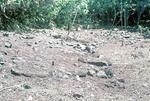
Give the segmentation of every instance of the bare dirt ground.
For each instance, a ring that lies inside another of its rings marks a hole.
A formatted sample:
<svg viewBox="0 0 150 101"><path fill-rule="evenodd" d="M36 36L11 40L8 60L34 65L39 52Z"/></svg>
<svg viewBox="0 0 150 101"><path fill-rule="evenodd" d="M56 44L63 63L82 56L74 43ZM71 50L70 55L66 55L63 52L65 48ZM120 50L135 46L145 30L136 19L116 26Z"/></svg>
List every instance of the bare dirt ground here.
<svg viewBox="0 0 150 101"><path fill-rule="evenodd" d="M69 38L66 36L68 32L61 30L46 30L35 30L26 33L8 32L1 31L0 34L0 101L149 101L150 99L150 40L144 39L140 34L135 32L119 31L118 29L108 30L103 29L95 30L83 30L71 33Z"/></svg>

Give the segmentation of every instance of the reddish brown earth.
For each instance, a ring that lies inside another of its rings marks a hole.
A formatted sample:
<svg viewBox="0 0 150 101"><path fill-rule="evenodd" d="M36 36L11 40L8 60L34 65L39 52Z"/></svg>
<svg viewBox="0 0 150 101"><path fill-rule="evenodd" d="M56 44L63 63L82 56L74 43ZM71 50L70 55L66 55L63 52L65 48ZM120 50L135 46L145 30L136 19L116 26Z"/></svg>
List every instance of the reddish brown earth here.
<svg viewBox="0 0 150 101"><path fill-rule="evenodd" d="M11 32L0 32L0 101L149 101L150 97L150 40L144 38L138 33L134 32L120 31L116 29L112 30L98 29L100 30L83 30L72 33L67 38L67 32L62 30L46 30L34 30L30 32L23 33Z"/></svg>

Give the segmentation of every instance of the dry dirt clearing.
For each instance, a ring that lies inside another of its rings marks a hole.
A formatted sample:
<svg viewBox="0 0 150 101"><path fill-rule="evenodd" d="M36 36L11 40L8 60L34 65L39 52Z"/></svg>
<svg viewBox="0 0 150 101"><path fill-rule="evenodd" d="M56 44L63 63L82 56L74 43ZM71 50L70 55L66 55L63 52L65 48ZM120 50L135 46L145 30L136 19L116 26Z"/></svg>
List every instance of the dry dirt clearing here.
<svg viewBox="0 0 150 101"><path fill-rule="evenodd" d="M1 31L0 34L0 101L150 101L150 40L144 39L139 33L133 32L121 31L117 29L109 30L102 29L96 30L83 30L76 32L70 33L70 37L67 37L67 32L60 30L44 30L34 30L30 32L23 33L11 32L7 32Z"/></svg>

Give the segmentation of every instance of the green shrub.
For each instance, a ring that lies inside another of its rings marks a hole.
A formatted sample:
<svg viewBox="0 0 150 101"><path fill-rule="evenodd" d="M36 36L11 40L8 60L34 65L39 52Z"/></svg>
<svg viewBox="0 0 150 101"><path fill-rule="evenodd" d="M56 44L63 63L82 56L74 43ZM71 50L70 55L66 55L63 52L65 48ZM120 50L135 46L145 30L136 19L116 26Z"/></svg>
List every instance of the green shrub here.
<svg viewBox="0 0 150 101"><path fill-rule="evenodd" d="M47 4L45 2L34 0L14 0L10 2L11 1L3 0L5 1L1 1L0 4L1 8L0 9L0 13L1 29L7 30L11 29L15 29L24 28L26 26L37 28L43 28L48 27L49 21L48 15Z"/></svg>
<svg viewBox="0 0 150 101"><path fill-rule="evenodd" d="M144 9L150 9L150 0L0 0L0 29L6 30L23 29L27 27L32 28L49 28L54 26L63 28L67 28L69 26L74 26L75 24L88 25L102 25L107 24L111 25L115 23L122 26L128 26L130 21L129 22L129 18L133 18L131 21L135 19L135 22L139 22L142 12L143 14L143 9L140 7L144 7ZM144 5L145 6L139 4L143 4L145 2L149 2L144 4ZM149 16L150 15L147 11L147 16ZM138 17L136 16L139 15Z"/></svg>

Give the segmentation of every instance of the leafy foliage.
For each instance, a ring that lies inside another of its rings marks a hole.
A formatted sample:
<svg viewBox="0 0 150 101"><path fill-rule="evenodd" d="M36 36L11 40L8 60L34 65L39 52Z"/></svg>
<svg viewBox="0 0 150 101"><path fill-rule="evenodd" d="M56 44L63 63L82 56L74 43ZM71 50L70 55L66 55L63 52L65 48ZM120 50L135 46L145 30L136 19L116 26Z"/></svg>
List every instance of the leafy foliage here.
<svg viewBox="0 0 150 101"><path fill-rule="evenodd" d="M8 30L13 29L21 29L29 27L34 28L42 28L61 27L65 28L69 25L70 26L74 26L75 24L88 25L93 25L95 24L102 25L100 24L118 25L124 26L141 24L141 19L144 20L150 20L149 18L150 14L150 0L0 0L0 29ZM146 12L145 14L144 16L144 12ZM146 16L148 17L143 17Z"/></svg>

